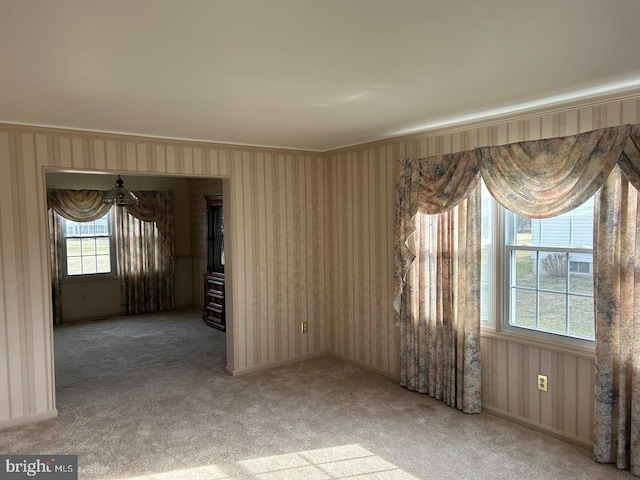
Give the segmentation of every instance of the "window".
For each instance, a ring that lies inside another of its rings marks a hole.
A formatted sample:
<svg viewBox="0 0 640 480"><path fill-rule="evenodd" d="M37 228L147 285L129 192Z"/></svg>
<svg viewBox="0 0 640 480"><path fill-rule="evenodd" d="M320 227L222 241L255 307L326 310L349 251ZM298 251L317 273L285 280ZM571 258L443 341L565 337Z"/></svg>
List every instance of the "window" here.
<svg viewBox="0 0 640 480"><path fill-rule="evenodd" d="M579 344L593 341L595 335L594 316L593 267L593 198L571 211L556 217L545 219L533 219L522 217L499 206L490 196L487 190L483 187L482 218L483 222L482 243L482 318L484 326L491 326L496 311L502 313L502 326L504 330L549 337L557 340L563 338L577 339Z"/></svg>
<svg viewBox="0 0 640 480"><path fill-rule="evenodd" d="M64 253L66 260L66 276L76 276L96 274L107 274L113 272L113 243L111 233L111 215L108 213L99 219L89 222L77 222L64 219L63 227L64 243Z"/></svg>
<svg viewBox="0 0 640 480"><path fill-rule="evenodd" d="M495 290L493 287L496 281L495 268L496 270L496 255L495 248L498 243L494 237L494 234L497 230L494 225L495 213L497 203L493 199L486 188L484 182L481 182L482 189L481 196L481 214L482 212L481 224L481 326L494 327L494 311L495 299L494 294Z"/></svg>

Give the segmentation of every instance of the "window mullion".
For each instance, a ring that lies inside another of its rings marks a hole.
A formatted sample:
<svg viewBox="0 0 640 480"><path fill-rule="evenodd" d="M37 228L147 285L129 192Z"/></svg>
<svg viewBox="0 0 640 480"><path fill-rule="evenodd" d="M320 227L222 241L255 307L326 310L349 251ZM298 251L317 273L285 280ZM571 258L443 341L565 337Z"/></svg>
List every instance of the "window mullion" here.
<svg viewBox="0 0 640 480"><path fill-rule="evenodd" d="M569 294L570 272L570 254L568 251L566 254L565 290L565 334L569 334L569 327L568 329L569 321ZM571 219L571 224L573 223L573 219Z"/></svg>
<svg viewBox="0 0 640 480"><path fill-rule="evenodd" d="M536 251L536 280L535 284L536 296L535 315L536 323L536 329L539 330L540 328L540 268L539 255L539 251Z"/></svg>

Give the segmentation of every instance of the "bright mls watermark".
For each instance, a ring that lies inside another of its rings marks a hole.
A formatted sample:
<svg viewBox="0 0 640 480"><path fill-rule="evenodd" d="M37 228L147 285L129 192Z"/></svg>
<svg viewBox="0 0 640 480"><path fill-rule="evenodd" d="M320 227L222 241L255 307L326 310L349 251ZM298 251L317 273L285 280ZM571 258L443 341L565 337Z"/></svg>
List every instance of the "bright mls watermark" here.
<svg viewBox="0 0 640 480"><path fill-rule="evenodd" d="M39 480L78 480L78 459L77 455L0 455L0 480L36 479Z"/></svg>

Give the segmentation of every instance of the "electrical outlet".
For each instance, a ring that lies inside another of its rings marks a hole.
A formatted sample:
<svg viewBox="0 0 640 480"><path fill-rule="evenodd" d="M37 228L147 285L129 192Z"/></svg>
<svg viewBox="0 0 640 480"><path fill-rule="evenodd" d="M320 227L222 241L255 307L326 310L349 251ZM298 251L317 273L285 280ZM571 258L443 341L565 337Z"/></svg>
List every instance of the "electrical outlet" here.
<svg viewBox="0 0 640 480"><path fill-rule="evenodd" d="M547 375L538 374L537 381L537 389L543 392L548 392L548 379Z"/></svg>
<svg viewBox="0 0 640 480"><path fill-rule="evenodd" d="M301 333L307 333L308 331L308 322L304 321L301 324Z"/></svg>

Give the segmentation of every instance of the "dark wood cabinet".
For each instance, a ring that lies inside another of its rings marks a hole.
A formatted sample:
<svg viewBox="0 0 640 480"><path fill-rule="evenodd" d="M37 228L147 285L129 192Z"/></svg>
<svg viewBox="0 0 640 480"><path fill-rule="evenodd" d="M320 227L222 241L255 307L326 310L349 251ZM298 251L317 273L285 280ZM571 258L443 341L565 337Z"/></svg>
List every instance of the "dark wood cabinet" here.
<svg viewBox="0 0 640 480"><path fill-rule="evenodd" d="M203 319L206 324L222 331L226 331L225 312L224 234L223 215L223 204L222 195L204 196L207 203L207 236L206 240L207 250L207 272L204 276L204 310Z"/></svg>
<svg viewBox="0 0 640 480"><path fill-rule="evenodd" d="M213 272L205 275L204 280L205 311L203 317L204 322L208 325L219 330L226 331L225 316L225 281L224 274Z"/></svg>

